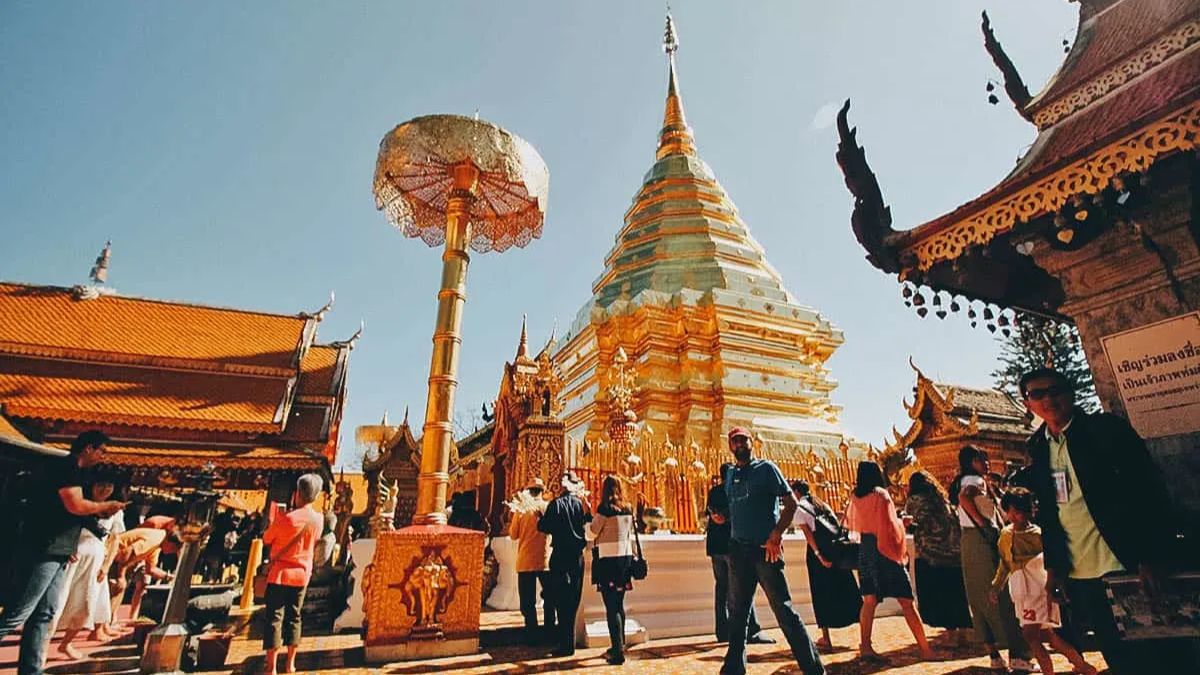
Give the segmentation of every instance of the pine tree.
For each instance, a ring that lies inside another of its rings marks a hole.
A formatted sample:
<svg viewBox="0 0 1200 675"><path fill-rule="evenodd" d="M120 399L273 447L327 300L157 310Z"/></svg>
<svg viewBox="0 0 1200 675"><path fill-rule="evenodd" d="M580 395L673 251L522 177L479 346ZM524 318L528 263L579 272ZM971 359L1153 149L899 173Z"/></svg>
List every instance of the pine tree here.
<svg viewBox="0 0 1200 675"><path fill-rule="evenodd" d="M1072 326L1056 323L1042 317L1026 315L1014 324L1010 337L998 338L1001 344L1000 367L992 373L996 386L1021 400L1018 384L1022 374L1038 368L1051 367L1059 371L1073 384L1076 394L1076 403L1086 411L1093 412L1100 409L1092 375L1085 356L1080 346L1077 330Z"/></svg>

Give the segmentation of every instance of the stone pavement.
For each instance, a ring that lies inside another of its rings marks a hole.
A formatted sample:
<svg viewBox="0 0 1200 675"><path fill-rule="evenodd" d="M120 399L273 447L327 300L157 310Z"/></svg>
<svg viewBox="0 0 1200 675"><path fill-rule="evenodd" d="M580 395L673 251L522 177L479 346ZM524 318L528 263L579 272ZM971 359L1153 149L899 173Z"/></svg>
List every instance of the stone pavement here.
<svg viewBox="0 0 1200 675"><path fill-rule="evenodd" d="M545 649L505 646L490 648L476 655L418 662L404 662L368 667L362 663L361 639L355 635L304 637L297 667L303 672L381 673L402 675L441 672L469 675L531 673L619 673L623 669L605 664L601 648L582 649L572 658L549 658ZM955 641L938 629L928 629L935 649L947 660L930 663L920 662L902 617L891 617L876 621L875 647L890 663L865 665L854 662L855 651L849 648L858 642L857 626L833 631L833 639L838 648L822 656L829 675L989 675L993 673L981 648L953 646ZM653 641L630 650L624 672L637 675L718 673L725 647L711 638L692 637ZM748 673L752 675L799 673L778 629L768 632L779 641L776 645L750 646ZM242 638L233 644L227 662L236 674L261 673L263 660L260 641ZM1055 654L1056 672L1071 673L1067 660ZM1103 660L1097 652L1085 655L1092 664L1103 669Z"/></svg>
<svg viewBox="0 0 1200 675"><path fill-rule="evenodd" d="M631 649L624 669L605 664L601 648L579 650L574 658L549 658L545 649L513 646L486 647L481 654L420 662L404 662L368 667L363 662L361 638L354 634L308 636L303 639L298 665L302 672L369 674L380 673L401 675L442 672L468 675L565 672L643 675L704 673L717 674L725 649L711 638L697 637L655 640ZM932 663L919 662L905 623L900 616L877 620L875 630L875 648L889 659L889 664L861 664L854 662L857 627L832 630L836 650L822 655L829 675L990 675L995 673L987 668L987 658L978 647L957 647L953 639L938 629L928 629L934 647L946 660ZM138 649L131 644L79 644L88 659L78 662L50 660L45 671L51 675L74 675L82 673L137 673ZM749 675L799 673L778 629L770 632L779 644L749 647ZM263 658L260 638L238 638L232 645L224 669L212 672L230 675L250 675L262 672ZM0 647L0 674L15 671L17 636L9 636ZM508 617L488 616L495 613L485 613L485 628L503 628ZM1057 673L1071 673L1064 657L1054 656ZM1103 670L1103 660L1097 652L1085 654L1090 662Z"/></svg>

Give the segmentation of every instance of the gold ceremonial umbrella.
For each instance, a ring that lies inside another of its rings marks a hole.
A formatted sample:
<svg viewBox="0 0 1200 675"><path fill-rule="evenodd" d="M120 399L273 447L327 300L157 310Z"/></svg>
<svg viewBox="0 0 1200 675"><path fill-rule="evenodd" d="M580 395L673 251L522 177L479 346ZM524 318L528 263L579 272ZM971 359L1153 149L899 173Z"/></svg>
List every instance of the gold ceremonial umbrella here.
<svg viewBox="0 0 1200 675"><path fill-rule="evenodd" d="M548 168L532 145L492 123L457 115L432 115L415 118L396 127L381 142L374 182L376 205L405 236L420 238L431 247L444 244L443 269L430 370L417 501L414 524L444 524L452 430L452 416L468 262L467 245L477 252L504 251L514 245L522 247L541 235L548 193Z"/></svg>

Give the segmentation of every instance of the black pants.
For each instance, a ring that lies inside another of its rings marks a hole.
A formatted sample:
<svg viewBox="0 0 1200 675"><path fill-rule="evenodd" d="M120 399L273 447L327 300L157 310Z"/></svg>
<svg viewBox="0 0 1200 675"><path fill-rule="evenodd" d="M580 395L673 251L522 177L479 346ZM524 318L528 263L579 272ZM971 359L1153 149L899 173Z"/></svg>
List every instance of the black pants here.
<svg viewBox="0 0 1200 675"><path fill-rule="evenodd" d="M715 554L710 557L713 570L715 585L714 591L715 633L716 639L721 642L728 642L729 611L732 604L730 577L730 563L728 554ZM758 621L756 610L752 602L750 606L746 627L746 638L754 637L763 630Z"/></svg>
<svg viewBox="0 0 1200 675"><path fill-rule="evenodd" d="M606 616L611 645L609 652L620 657L624 649L624 641L626 617L624 606L625 590L606 590L601 591L606 611Z"/></svg>
<svg viewBox="0 0 1200 675"><path fill-rule="evenodd" d="M1146 673L1200 673L1200 656L1196 640L1182 639L1152 640L1122 642L1102 580L1098 579L1068 579L1065 584L1072 631L1092 630L1112 675L1142 675ZM1071 635L1071 642L1077 643L1079 638Z"/></svg>
<svg viewBox="0 0 1200 675"><path fill-rule="evenodd" d="M583 583L583 558L581 552L572 556L564 555L552 556L548 573L549 598L557 621L557 635L556 646L558 650L571 654L575 652L575 621L581 598Z"/></svg>
<svg viewBox="0 0 1200 675"><path fill-rule="evenodd" d="M729 630L729 645L721 672L740 675L746 672L746 625L756 586L762 587L778 623L801 670L806 675L824 675L825 671L815 647L801 619L792 605L782 559L767 563L763 546L741 544L735 540L730 543L731 582L732 602Z"/></svg>
<svg viewBox="0 0 1200 675"><path fill-rule="evenodd" d="M548 584L548 571L535 571L518 572L518 587L520 602L520 610L524 619L524 624L527 632L531 632L537 629L538 625L536 605L537 597L537 586L541 586L541 596L543 601L544 629L548 632L552 631L556 624L554 607L549 597Z"/></svg>
<svg viewBox="0 0 1200 675"><path fill-rule="evenodd" d="M301 613L306 587L299 587L274 584L268 584L264 600L268 624L264 633L264 649L275 649L282 645L299 645L301 637Z"/></svg>

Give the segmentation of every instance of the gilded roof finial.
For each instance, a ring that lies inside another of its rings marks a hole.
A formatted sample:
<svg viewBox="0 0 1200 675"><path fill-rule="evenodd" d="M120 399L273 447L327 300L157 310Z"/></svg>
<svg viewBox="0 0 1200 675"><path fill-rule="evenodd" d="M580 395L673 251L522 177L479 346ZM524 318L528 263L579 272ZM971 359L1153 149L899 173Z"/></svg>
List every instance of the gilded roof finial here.
<svg viewBox="0 0 1200 675"><path fill-rule="evenodd" d="M96 259L94 265L91 269L89 275L90 279L95 283L100 284L106 283L111 255L111 240L109 240L98 257Z"/></svg>
<svg viewBox="0 0 1200 675"><path fill-rule="evenodd" d="M675 63L675 55L678 50L679 44L673 19L668 8L664 33L663 49L668 58L669 78L668 91L663 126L661 130L657 154L658 159L675 154L696 155L693 135L687 124L678 85Z"/></svg>
<svg viewBox="0 0 1200 675"><path fill-rule="evenodd" d="M516 356L519 358L528 356L528 351L527 328L526 324L527 320L527 315L523 314L521 330L518 348Z"/></svg>

